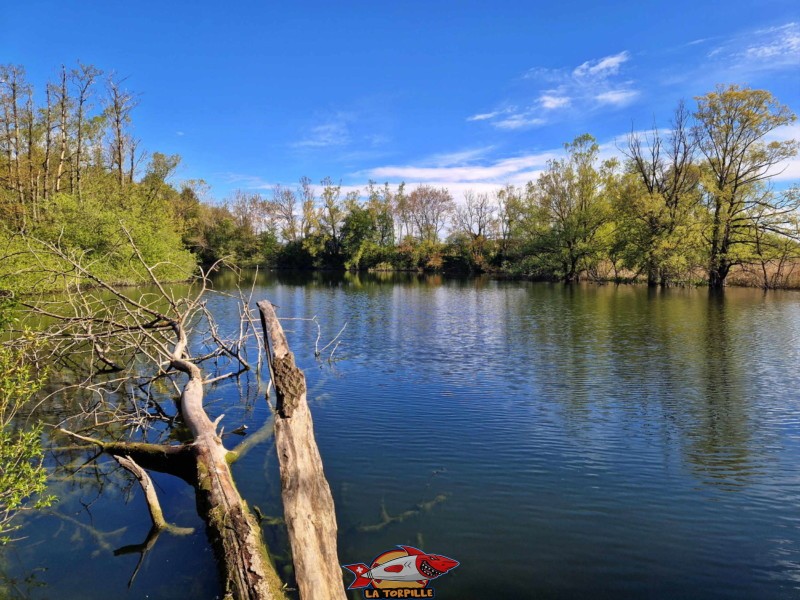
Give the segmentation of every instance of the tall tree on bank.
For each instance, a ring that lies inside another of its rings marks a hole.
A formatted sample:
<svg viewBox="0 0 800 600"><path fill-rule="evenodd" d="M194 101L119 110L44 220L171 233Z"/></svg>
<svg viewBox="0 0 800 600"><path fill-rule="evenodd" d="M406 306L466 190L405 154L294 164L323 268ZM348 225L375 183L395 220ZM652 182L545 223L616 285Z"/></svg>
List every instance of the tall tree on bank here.
<svg viewBox="0 0 800 600"><path fill-rule="evenodd" d="M90 101L94 82L103 72L91 65L85 65L78 62L78 68L71 71L71 79L76 90L76 135L75 168L76 187L79 201L83 201L82 190L82 167L84 139L86 135L86 116L90 106Z"/></svg>
<svg viewBox="0 0 800 600"><path fill-rule="evenodd" d="M488 193L476 193L470 189L464 192L464 203L456 207L453 217L454 232L464 234L468 240L470 256L473 268L484 269L487 261L487 243L497 226L496 214L498 207Z"/></svg>
<svg viewBox="0 0 800 600"><path fill-rule="evenodd" d="M603 193L605 181L613 172L614 162L606 163L599 170L597 166L599 146L590 134L584 134L564 146L568 155L565 159L550 161L546 170L532 186L533 197L540 214L535 219L547 227L541 238L540 252L552 261L559 276L567 282L576 281L584 270L590 268L600 252L600 230L610 217L607 201Z"/></svg>
<svg viewBox="0 0 800 600"><path fill-rule="evenodd" d="M669 133L664 138L656 128L643 137L635 132L629 135L627 142L628 171L631 177L626 185L620 186L621 193L616 194L617 231L627 266L646 273L648 286L665 285L680 272L685 272L689 267L687 253L689 240L694 240L697 221L699 171L694 162L695 146L689 127L689 113L682 101L676 108Z"/></svg>
<svg viewBox="0 0 800 600"><path fill-rule="evenodd" d="M798 153L797 141L767 141L766 137L777 128L794 122L796 117L789 108L779 103L770 92L731 85L727 87L718 86L716 90L698 98L698 108L695 114L696 123L693 133L698 148L704 158L703 163L705 170L702 180L704 196L711 220L708 237L709 247L709 287L714 289L722 288L732 266L743 261L743 256L739 253L740 247L748 242L747 232L753 225L752 212L785 210L774 201L774 196L762 194L762 186L773 174L776 166Z"/></svg>
<svg viewBox="0 0 800 600"><path fill-rule="evenodd" d="M107 95L105 101L105 113L110 123L110 139L108 152L111 166L116 175L118 186L123 187L126 181L125 164L132 149L133 140L128 131L131 121L131 113L137 104L135 95L121 87L125 79L119 80L112 75L108 78L107 89ZM132 182L133 176L132 172L127 179Z"/></svg>
<svg viewBox="0 0 800 600"><path fill-rule="evenodd" d="M409 211L413 222L421 240L433 243L437 242L440 234L455 209L455 203L449 191L445 188L437 188L427 185L420 185L408 196Z"/></svg>

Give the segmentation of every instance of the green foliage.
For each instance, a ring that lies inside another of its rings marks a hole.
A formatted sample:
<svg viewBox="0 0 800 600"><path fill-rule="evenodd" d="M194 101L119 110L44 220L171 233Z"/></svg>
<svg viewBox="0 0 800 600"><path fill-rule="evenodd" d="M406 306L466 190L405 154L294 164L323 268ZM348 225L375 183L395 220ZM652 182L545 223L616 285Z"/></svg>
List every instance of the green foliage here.
<svg viewBox="0 0 800 600"><path fill-rule="evenodd" d="M769 180L784 161L798 153L798 141L773 141L771 133L795 121L795 115L766 91L729 84L698 98L694 115L680 103L664 138L655 129L643 138L631 133L621 174L615 161L601 162L596 139L585 133L564 146L567 152L521 189L508 185L493 194L467 192L456 203L448 190L421 184L407 194L404 182L395 187L370 181L364 190L345 191L340 183L327 176L316 191L309 178L302 178L296 191L278 184L269 200L252 191L238 191L225 203L214 203L203 180L188 181L176 189L172 179L181 157L153 152L147 165L130 130L136 99L111 77L106 82L105 103L93 102L103 84L99 69L80 63L49 84L48 106L36 106L36 95L21 66L0 64L0 289L16 293L56 290L77 282L73 276L54 276L65 269L48 246L56 246L111 283L137 284L149 278L130 248L129 235L161 280L186 279L199 261L207 265L224 259L242 266L362 270L367 269L489 271L497 269L541 278L566 280L613 275L615 279L646 280L650 285L695 281L707 273L710 286L722 286L732 267L758 268L765 287L777 286L795 261L800 196L770 191Z"/></svg>
<svg viewBox="0 0 800 600"><path fill-rule="evenodd" d="M566 159L550 161L546 170L530 187L527 201L518 227L528 233L528 242L523 248L522 262L534 272L528 274L540 276L549 273L567 281L576 280L582 272L592 268L603 255L605 236L601 234L604 226L610 219L610 208L603 186L613 179L615 163L605 163L598 169L598 146L592 136L584 134L565 146L568 154Z"/></svg>
<svg viewBox="0 0 800 600"><path fill-rule="evenodd" d="M46 472L42 464L41 426L24 429L17 426L15 419L23 406L39 388L44 375L40 373L36 379L32 375L30 365L26 364L22 353L0 346L0 543L8 542L8 535L19 526L13 521L21 510L49 506L55 498L44 494L46 490Z"/></svg>
<svg viewBox="0 0 800 600"><path fill-rule="evenodd" d="M351 202L348 207L348 213L343 222L341 231L342 237L342 250L345 257L345 268L353 270L371 266L368 259L364 265L361 264L365 253L374 254L379 238L376 216L369 208L362 206L356 202Z"/></svg>
<svg viewBox="0 0 800 600"><path fill-rule="evenodd" d="M0 264L0 288L20 293L61 289L70 282L53 277L51 273L64 272L63 266L46 249L45 244L54 244L69 254L84 256L83 261L92 273L114 283L133 284L147 281L148 276L135 256L128 235L132 238L147 263L156 265L155 274L163 281L185 280L191 275L195 267L195 259L183 247L180 234L172 226L172 220L146 208L136 194L136 187L125 194L125 203L110 202L86 192L82 202L75 195L61 194L54 196L44 218L24 234L0 230L0 252L5 258Z"/></svg>
<svg viewBox="0 0 800 600"><path fill-rule="evenodd" d="M768 181L774 166L798 154L797 140L781 141L767 141L767 136L777 128L794 122L797 118L788 107L780 104L767 90L757 90L731 85L718 86L716 90L698 98L698 108L696 112L696 141L703 158L701 184L710 218L708 234L709 243L709 286L722 287L732 266L743 263L750 252L751 239L747 232L762 226L754 218L754 213L764 215L765 210L774 217L798 210L796 203L788 206L762 194L763 182ZM782 234L789 235L790 229L780 228Z"/></svg>

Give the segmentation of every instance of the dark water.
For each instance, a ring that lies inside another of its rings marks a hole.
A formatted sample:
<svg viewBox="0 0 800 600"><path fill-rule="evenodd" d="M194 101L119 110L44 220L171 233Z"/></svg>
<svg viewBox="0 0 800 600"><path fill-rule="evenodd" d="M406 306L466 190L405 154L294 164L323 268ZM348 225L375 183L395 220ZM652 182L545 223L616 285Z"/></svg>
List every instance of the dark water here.
<svg viewBox="0 0 800 600"><path fill-rule="evenodd" d="M707 290L650 291L634 287L554 285L436 277L262 274L255 298L267 297L280 307L279 316L318 317L324 345L347 322L333 365L313 358L317 326L307 321L285 321L289 340L307 377L317 437L338 510L341 562L365 562L401 543L457 559L462 565L435 582L436 598L800 598L800 294L730 289L721 297L709 297ZM103 456L82 469L79 481L53 483L61 500L54 515L28 517L23 534L29 537L2 555L7 594L37 598L214 598L219 592L213 559L195 509L192 490L176 479L155 475L168 521L197 529L193 536L162 535L147 556L129 590L126 586L140 555L113 556L114 548L144 542L150 522L139 490ZM266 514L280 514L276 456L267 441L234 466L234 475L244 496ZM253 432L267 417L262 384L253 377L209 390L209 413L225 413L229 429L245 421ZM235 308L221 298L209 302L226 329L234 328ZM282 553L286 537L280 527L265 526L268 542ZM380 528L383 507L389 516L405 516Z"/></svg>

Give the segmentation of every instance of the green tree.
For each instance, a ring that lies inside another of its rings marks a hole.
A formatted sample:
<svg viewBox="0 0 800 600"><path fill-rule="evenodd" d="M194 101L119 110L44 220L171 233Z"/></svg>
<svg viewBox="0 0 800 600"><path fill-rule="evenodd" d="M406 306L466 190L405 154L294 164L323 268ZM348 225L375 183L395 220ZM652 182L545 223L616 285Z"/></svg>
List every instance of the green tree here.
<svg viewBox="0 0 800 600"><path fill-rule="evenodd" d="M567 158L550 161L546 170L532 186L533 205L529 207L528 221L533 220L536 224L531 228L539 230L539 239L535 241L537 253L545 259L553 273L568 282L576 281L583 271L592 267L601 255L603 237L601 229L609 222L610 213L608 203L604 195L604 187L607 180L613 176L615 164L609 161L598 168L598 146L592 135L584 134L565 146Z"/></svg>
<svg viewBox="0 0 800 600"><path fill-rule="evenodd" d="M347 198L345 202L346 214L341 228L342 248L346 269L360 269L362 258L371 246L377 246L380 238L375 213L367 206L362 206L355 195Z"/></svg>
<svg viewBox="0 0 800 600"><path fill-rule="evenodd" d="M321 204L319 214L319 222L320 228L327 238L326 245L327 254L337 258L341 249L341 228L345 214L345 210L340 199L341 193L341 184L335 184L330 177L326 177L321 181L322 189L320 200Z"/></svg>
<svg viewBox="0 0 800 600"><path fill-rule="evenodd" d="M635 132L628 137L627 150L627 175L613 196L617 224L615 246L627 267L646 274L648 286L664 285L686 273L696 262L695 255L700 245L699 228L702 218L698 211L699 199L699 170L694 163L694 146L688 127L689 113L681 102L676 110L668 136L662 137L656 128L643 138Z"/></svg>
<svg viewBox="0 0 800 600"><path fill-rule="evenodd" d="M367 204L375 225L377 236L376 243L382 247L391 247L394 243L394 228L395 224L394 219L394 210L393 205L395 196L390 189L388 182L381 188L377 187L374 181L369 180L367 188Z"/></svg>
<svg viewBox="0 0 800 600"><path fill-rule="evenodd" d="M794 122L797 118L788 107L781 104L767 91L731 85L717 87L715 91L697 98L698 106L695 116L694 138L703 157L704 174L701 180L706 205L710 215L709 242L709 286L713 289L722 288L732 266L743 261L749 242L748 231L755 226L752 213L763 208L769 213L784 210L762 194L760 184L769 180L777 165L798 153L798 141L767 141L766 137L777 128Z"/></svg>

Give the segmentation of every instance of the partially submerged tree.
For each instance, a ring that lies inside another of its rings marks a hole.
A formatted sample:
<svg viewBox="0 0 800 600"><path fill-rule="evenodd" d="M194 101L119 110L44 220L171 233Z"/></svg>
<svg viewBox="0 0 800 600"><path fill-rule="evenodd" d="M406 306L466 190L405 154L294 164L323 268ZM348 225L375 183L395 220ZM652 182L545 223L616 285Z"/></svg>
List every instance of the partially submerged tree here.
<svg viewBox="0 0 800 600"><path fill-rule="evenodd" d="M538 246L537 251L566 282L574 281L599 258L601 249L601 229L610 219L609 203L603 194L605 181L613 175L614 163L604 163L599 169L597 164L599 147L592 135L584 134L565 146L567 157L561 160L551 160L546 170L532 186L533 203L526 218L536 223L528 228L534 230L540 228L534 243Z"/></svg>
<svg viewBox="0 0 800 600"><path fill-rule="evenodd" d="M127 231L131 259L150 281L154 292L127 294L93 272L90 255L67 251L56 244L28 239L29 249L50 260L40 262L42 270L63 280L67 292L61 300L47 297L24 299L21 303L34 319L45 319L49 324L36 334L41 343L31 359L42 364L65 357L78 377L77 388L95 390L107 399L109 390L139 389L143 392L117 403L97 402L92 410L63 421L61 433L94 445L117 458L146 485L136 468L142 467L176 475L193 485L210 537L220 561L226 598L283 598L282 584L269 560L258 523L237 490L228 465L238 457L237 451L224 448L219 427L223 414L212 423L203 406L204 392L207 385L250 368L245 356L245 335L256 335L247 305L239 308L248 311L238 339L223 340L203 298L208 291L208 279L201 272L188 294L173 292L160 282L155 268L147 263ZM132 431L151 418L163 418L168 412L148 390L155 382L166 381L180 390L179 415L191 435L190 443L148 443L135 439L105 439L101 428L90 436L71 432L71 424L92 430L93 424L114 422ZM232 368L224 373L208 377L201 367L207 360L227 358Z"/></svg>
<svg viewBox="0 0 800 600"><path fill-rule="evenodd" d="M709 251L709 286L713 289L723 286L732 266L741 263L743 259L740 249L748 240L746 232L755 226L752 214L776 213L784 210L783 206L774 202L774 195L763 195L763 183L775 174L776 167L798 153L798 141L769 141L767 136L777 128L794 122L797 118L788 107L781 104L767 90L757 90L732 85L727 87L718 86L716 90L698 98L694 136L698 148L704 157L703 166L705 170L702 180L705 201L711 218L708 235Z"/></svg>
<svg viewBox="0 0 800 600"><path fill-rule="evenodd" d="M664 137L655 126L649 134L632 133L627 139L628 180L616 196L617 236L628 267L645 272L649 286L666 285L692 266L691 252L695 248L700 219L697 210L699 202L699 170L694 163L695 145L689 130L689 113L681 102L676 109L670 131Z"/></svg>

